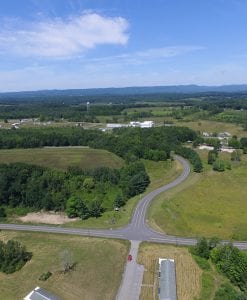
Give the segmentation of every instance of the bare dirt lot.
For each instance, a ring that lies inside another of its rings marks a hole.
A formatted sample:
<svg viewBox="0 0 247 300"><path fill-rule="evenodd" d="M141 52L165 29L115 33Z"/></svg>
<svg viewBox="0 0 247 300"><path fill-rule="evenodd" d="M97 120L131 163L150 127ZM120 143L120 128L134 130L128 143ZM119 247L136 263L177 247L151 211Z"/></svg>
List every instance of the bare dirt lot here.
<svg viewBox="0 0 247 300"><path fill-rule="evenodd" d="M25 216L20 217L17 219L23 222L34 223L39 223L52 224L56 225L63 224L70 222L72 222L78 220L78 218L68 218L64 213L46 212L39 212L35 213L29 213Z"/></svg>

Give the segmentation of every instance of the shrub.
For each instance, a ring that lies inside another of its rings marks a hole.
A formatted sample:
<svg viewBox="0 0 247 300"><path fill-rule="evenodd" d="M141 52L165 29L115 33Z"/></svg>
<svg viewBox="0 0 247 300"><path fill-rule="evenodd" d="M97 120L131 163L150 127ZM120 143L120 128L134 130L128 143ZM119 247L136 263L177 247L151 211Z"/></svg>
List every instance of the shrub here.
<svg viewBox="0 0 247 300"><path fill-rule="evenodd" d="M224 161L223 161L219 159L217 159L213 164L213 170L216 171L221 172L225 171L225 166Z"/></svg>
<svg viewBox="0 0 247 300"><path fill-rule="evenodd" d="M48 272L46 272L42 274L41 275L39 278L39 280L44 281L46 281L50 276L51 278L52 274L49 270Z"/></svg>
<svg viewBox="0 0 247 300"><path fill-rule="evenodd" d="M217 291L216 291L214 300L247 300L247 296L243 295L245 294L239 292L234 289L232 285L228 283L223 283Z"/></svg>
<svg viewBox="0 0 247 300"><path fill-rule="evenodd" d="M191 253L202 258L207 259L209 258L210 253L209 244L206 238L202 237L204 238L199 239L197 243L194 247L191 248Z"/></svg>
<svg viewBox="0 0 247 300"><path fill-rule="evenodd" d="M247 257L246 253L242 252L231 244L224 245L220 245L213 249L210 254L212 260L216 265L219 271L225 275L233 284L237 286L243 291L247 292Z"/></svg>
<svg viewBox="0 0 247 300"><path fill-rule="evenodd" d="M32 253L26 251L26 250L25 246L22 246L18 241L10 240L6 243L0 241L0 271L5 272L3 273L9 274L21 269L25 264L27 261L31 259L32 255Z"/></svg>

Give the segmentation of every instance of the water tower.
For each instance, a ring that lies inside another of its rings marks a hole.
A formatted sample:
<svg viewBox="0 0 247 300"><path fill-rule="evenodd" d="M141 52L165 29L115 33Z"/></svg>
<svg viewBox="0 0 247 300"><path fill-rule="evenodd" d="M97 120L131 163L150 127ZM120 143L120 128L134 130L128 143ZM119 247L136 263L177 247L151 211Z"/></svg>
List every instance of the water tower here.
<svg viewBox="0 0 247 300"><path fill-rule="evenodd" d="M86 106L87 104L87 112L89 112L90 108L90 102L87 102Z"/></svg>

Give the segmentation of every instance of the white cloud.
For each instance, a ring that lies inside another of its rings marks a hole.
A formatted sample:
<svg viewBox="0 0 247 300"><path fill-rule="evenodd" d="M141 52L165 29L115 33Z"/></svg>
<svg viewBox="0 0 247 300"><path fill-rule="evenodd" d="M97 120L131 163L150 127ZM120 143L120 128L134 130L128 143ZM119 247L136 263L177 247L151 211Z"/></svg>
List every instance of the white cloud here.
<svg viewBox="0 0 247 300"><path fill-rule="evenodd" d="M101 57L89 59L84 59L84 63L95 68L108 67L128 65L141 65L151 63L158 61L163 61L170 58L180 56L188 53L198 51L206 49L201 46L184 46L170 46L158 48L154 48L146 49L142 51L138 51L130 53L123 53L118 55L112 56ZM95 62L98 64L94 66Z"/></svg>
<svg viewBox="0 0 247 300"><path fill-rule="evenodd" d="M77 55L87 50L103 44L113 44L126 45L128 41L128 24L127 20L121 17L105 17L95 13L85 13L80 16L75 17L67 20L63 20L59 18L52 20L29 24L21 29L16 29L0 30L0 52L22 56L34 56L52 58L62 58Z"/></svg>
<svg viewBox="0 0 247 300"><path fill-rule="evenodd" d="M164 58L173 57L184 54L186 53L204 49L204 47L198 46L168 46L170 47L156 48L149 49L145 51L137 52L137 56L139 57L148 58Z"/></svg>

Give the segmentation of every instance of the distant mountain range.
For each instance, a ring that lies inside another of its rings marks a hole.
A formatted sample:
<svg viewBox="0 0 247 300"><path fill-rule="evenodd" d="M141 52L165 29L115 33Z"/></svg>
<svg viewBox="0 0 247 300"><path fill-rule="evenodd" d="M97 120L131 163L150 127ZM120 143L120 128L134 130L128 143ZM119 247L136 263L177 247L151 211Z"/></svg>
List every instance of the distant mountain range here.
<svg viewBox="0 0 247 300"><path fill-rule="evenodd" d="M181 94L207 93L213 92L222 93L230 93L247 92L247 84L243 84L241 85L233 85L211 86L187 85L161 86L130 87L118 88L103 88L81 89L52 90L29 91L0 93L0 98L13 98L42 97L65 96L89 96L112 95L125 95L158 94L164 94L162 93L172 94L176 93Z"/></svg>

